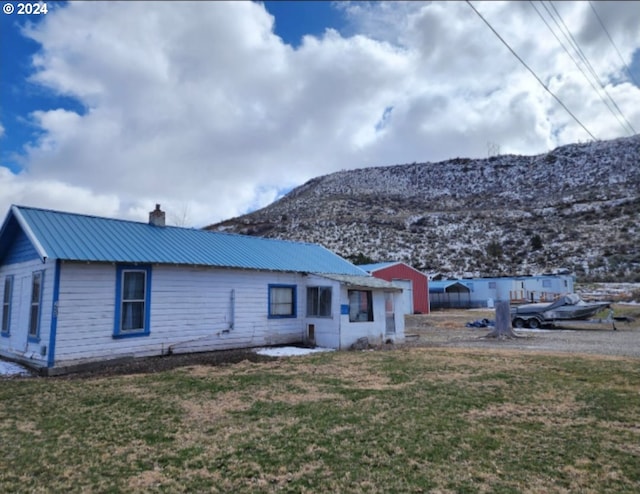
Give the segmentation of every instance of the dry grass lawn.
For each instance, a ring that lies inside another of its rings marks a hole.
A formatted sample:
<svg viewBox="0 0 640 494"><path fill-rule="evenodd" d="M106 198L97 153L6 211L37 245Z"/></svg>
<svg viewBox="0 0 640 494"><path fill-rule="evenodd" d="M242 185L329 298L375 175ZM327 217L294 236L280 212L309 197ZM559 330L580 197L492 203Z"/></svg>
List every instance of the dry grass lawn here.
<svg viewBox="0 0 640 494"><path fill-rule="evenodd" d="M365 493L418 492L632 493L640 490L640 360L634 358L542 355L511 350L417 347L383 351L337 352L259 362L246 361L226 366L198 365L145 374L67 379L11 379L0 382L0 492L344 492Z"/></svg>

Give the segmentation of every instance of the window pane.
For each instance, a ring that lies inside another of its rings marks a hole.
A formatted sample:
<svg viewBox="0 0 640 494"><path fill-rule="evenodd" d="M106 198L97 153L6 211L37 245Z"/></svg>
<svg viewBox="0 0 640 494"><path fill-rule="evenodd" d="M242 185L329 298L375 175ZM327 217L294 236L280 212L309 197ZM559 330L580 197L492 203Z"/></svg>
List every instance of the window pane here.
<svg viewBox="0 0 640 494"><path fill-rule="evenodd" d="M37 336L38 332L39 307L39 305L35 304L31 306L30 319L29 336Z"/></svg>
<svg viewBox="0 0 640 494"><path fill-rule="evenodd" d="M144 329L144 302L124 302L122 310L122 331Z"/></svg>
<svg viewBox="0 0 640 494"><path fill-rule="evenodd" d="M349 318L350 322L356 322L373 321L372 299L372 295L370 291L365 291L351 290L348 292L349 304Z"/></svg>
<svg viewBox="0 0 640 494"><path fill-rule="evenodd" d="M277 304L284 304L292 302L292 288L285 288L279 287L281 288L273 288L272 297L273 302Z"/></svg>
<svg viewBox="0 0 640 494"><path fill-rule="evenodd" d="M131 271L127 272L124 272L123 283L123 300L144 300L145 296L145 272L141 271Z"/></svg>
<svg viewBox="0 0 640 494"><path fill-rule="evenodd" d="M307 315L314 316L318 315L318 288L314 287L308 287L307 290Z"/></svg>
<svg viewBox="0 0 640 494"><path fill-rule="evenodd" d="M319 296L319 316L331 316L331 299L332 291L330 287L323 287L318 291L320 291Z"/></svg>
<svg viewBox="0 0 640 494"><path fill-rule="evenodd" d="M11 288L11 278L7 277L8 278L5 278L4 290L4 294L3 299L4 304L9 304L10 302Z"/></svg>
<svg viewBox="0 0 640 494"><path fill-rule="evenodd" d="M30 313L29 334L31 336L38 336L39 315L40 303L41 287L42 273L38 272L33 274L32 279L32 292Z"/></svg>
<svg viewBox="0 0 640 494"><path fill-rule="evenodd" d="M2 312L2 322L1 331L6 333L9 329L9 319L10 303L11 295L12 279L9 277L5 278L4 289L3 301Z"/></svg>
<svg viewBox="0 0 640 494"><path fill-rule="evenodd" d="M283 316L294 315L294 292L292 287L270 287L270 315Z"/></svg>
<svg viewBox="0 0 640 494"><path fill-rule="evenodd" d="M2 323L2 329L1 327L2 332L7 332L9 328L9 314L8 307L6 304L3 308Z"/></svg>
<svg viewBox="0 0 640 494"><path fill-rule="evenodd" d="M40 299L41 281L41 273L34 273L32 279L32 300L31 298L32 303L39 303Z"/></svg>

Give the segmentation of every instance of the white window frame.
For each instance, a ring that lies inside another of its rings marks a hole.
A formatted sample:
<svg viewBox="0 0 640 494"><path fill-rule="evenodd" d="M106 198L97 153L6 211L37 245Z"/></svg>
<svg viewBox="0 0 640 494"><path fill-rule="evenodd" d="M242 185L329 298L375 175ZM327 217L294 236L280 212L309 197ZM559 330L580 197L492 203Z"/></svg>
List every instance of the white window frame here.
<svg viewBox="0 0 640 494"><path fill-rule="evenodd" d="M114 329L113 338L119 338L141 336L146 336L150 334L150 315L151 281L151 266L118 266L116 272L116 309L114 321ZM125 298L125 283L129 273L141 273L144 275L143 298ZM126 310L126 304L142 304L142 327L137 327L125 328L124 321Z"/></svg>
<svg viewBox="0 0 640 494"><path fill-rule="evenodd" d="M332 317L332 286L311 286L307 288L307 317ZM328 298L323 300L323 295Z"/></svg>
<svg viewBox="0 0 640 494"><path fill-rule="evenodd" d="M268 318L272 319L285 318L293 318L297 317L296 309L297 299L297 285L281 284L268 284ZM288 299L284 301L280 300L282 295L286 295L290 293L290 297L284 297Z"/></svg>
<svg viewBox="0 0 640 494"><path fill-rule="evenodd" d="M0 334L7 336L10 334L11 324L11 304L13 292L13 275L5 276L3 295L2 312L2 324L0 328Z"/></svg>
<svg viewBox="0 0 640 494"><path fill-rule="evenodd" d="M32 273L30 308L30 312L28 332L28 339L31 341L39 341L40 337L40 322L42 310L42 300L44 284L44 271L36 271ZM37 294L36 291L36 285L37 287Z"/></svg>

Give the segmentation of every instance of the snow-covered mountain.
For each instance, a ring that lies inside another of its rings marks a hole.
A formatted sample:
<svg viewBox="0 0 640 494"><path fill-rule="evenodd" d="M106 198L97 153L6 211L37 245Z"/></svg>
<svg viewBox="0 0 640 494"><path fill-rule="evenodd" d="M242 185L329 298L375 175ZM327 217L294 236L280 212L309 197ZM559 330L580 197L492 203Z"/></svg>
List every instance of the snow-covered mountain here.
<svg viewBox="0 0 640 494"><path fill-rule="evenodd" d="M574 272L580 280L640 281L640 135L627 138L562 146L548 153L534 156L499 155L484 159L459 158L437 163L417 163L342 171L312 179L263 209L207 227L209 229L318 243L352 260L373 261L401 260L435 276L488 276L530 274L563 270Z"/></svg>

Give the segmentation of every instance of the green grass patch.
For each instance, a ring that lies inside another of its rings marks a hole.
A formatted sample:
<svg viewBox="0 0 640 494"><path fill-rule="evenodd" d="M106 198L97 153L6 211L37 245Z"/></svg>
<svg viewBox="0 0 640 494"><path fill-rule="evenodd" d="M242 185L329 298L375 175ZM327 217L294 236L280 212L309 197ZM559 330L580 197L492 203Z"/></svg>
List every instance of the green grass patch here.
<svg viewBox="0 0 640 494"><path fill-rule="evenodd" d="M340 352L261 363L243 363L221 367L188 367L154 374L84 379L11 379L0 382L0 492L393 492L640 492L640 361L632 359L545 356L520 353L418 348L377 352Z"/></svg>

